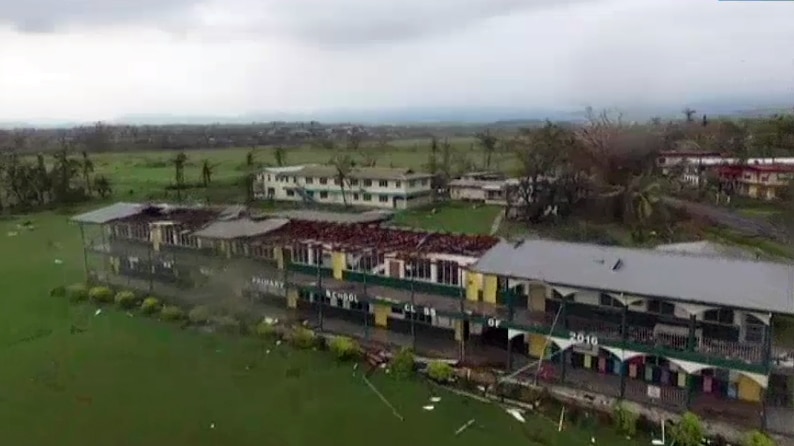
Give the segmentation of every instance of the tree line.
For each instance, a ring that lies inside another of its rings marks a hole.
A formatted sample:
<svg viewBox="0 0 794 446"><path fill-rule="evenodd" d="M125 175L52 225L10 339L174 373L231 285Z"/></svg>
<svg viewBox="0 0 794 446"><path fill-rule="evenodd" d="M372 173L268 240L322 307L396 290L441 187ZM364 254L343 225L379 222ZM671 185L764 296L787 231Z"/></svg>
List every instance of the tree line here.
<svg viewBox="0 0 794 446"><path fill-rule="evenodd" d="M106 198L112 193L110 180L102 175L95 175L93 162L84 147L93 143L97 135L87 135L82 141L74 141L65 137L60 140L56 151L46 154L40 152L30 156L29 143L24 134L16 133L8 144L0 147L0 205L0 211L21 211L73 204L88 200L93 197Z"/></svg>
<svg viewBox="0 0 794 446"><path fill-rule="evenodd" d="M93 125L59 129L45 129L25 128L10 130L0 130L0 149L21 134L30 143L26 148L45 152L58 150L61 139L79 140L85 143L83 148L90 153L113 151L121 152L132 151L171 150L175 151L214 148L274 146L279 145L290 147L310 145L330 149L349 144L351 140L360 144L373 144L382 139L399 139L428 138L433 134L451 137L470 136L478 130L479 126L420 126L382 125L370 126L351 124L324 124L313 121L292 123L280 122L241 124L179 125L112 125L100 122Z"/></svg>
<svg viewBox="0 0 794 446"><path fill-rule="evenodd" d="M671 239L677 223L676 215L661 202L663 197L684 187L675 175L662 178L656 170L656 163L661 151L717 152L739 158L794 156L794 115L780 115L750 119L710 119L705 115L697 116L695 110L687 108L682 113L684 119L667 122L655 118L645 123L626 123L618 113L587 111L587 121L581 125L547 122L541 126L521 129L508 137L498 137L487 131L477 132L477 142L483 154L482 168L489 169L496 154L508 154L514 161L510 173L519 183L506 189L509 215L513 214L516 219L533 224L564 219L578 213L628 227L635 241L642 242L652 233ZM440 151L432 141L428 169L440 177L439 185L451 179L449 149L442 144ZM727 192L718 182L701 181L697 186L702 194L708 186L714 194Z"/></svg>

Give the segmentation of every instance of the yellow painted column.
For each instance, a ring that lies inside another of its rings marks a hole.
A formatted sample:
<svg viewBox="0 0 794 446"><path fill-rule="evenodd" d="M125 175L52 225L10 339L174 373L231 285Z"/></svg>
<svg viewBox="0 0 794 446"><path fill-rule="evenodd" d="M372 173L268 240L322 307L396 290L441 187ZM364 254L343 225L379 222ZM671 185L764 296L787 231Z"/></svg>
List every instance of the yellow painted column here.
<svg viewBox="0 0 794 446"><path fill-rule="evenodd" d="M295 289L288 289L287 292L287 306L290 308L297 308L298 296L298 291Z"/></svg>
<svg viewBox="0 0 794 446"><path fill-rule="evenodd" d="M119 274L120 268L120 259L114 256L110 258L110 263L112 270L115 274Z"/></svg>
<svg viewBox="0 0 794 446"><path fill-rule="evenodd" d="M375 324L380 327L387 327L388 323L388 316L391 310L391 308L387 306L379 305L374 305L375 320Z"/></svg>
<svg viewBox="0 0 794 446"><path fill-rule="evenodd" d="M463 321L459 320L455 320L454 322L455 338L456 341L463 341Z"/></svg>
<svg viewBox="0 0 794 446"><path fill-rule="evenodd" d="M492 275L483 275L483 298L484 302L495 304L496 303L497 289L498 285L497 277Z"/></svg>
<svg viewBox="0 0 794 446"><path fill-rule="evenodd" d="M545 357L546 343L546 339L544 336L536 334L530 334L529 337L528 347L528 351L529 355L534 357L541 358Z"/></svg>
<svg viewBox="0 0 794 446"><path fill-rule="evenodd" d="M531 284L529 287L529 309L532 311L545 312L546 300L547 291L545 286L538 284Z"/></svg>
<svg viewBox="0 0 794 446"><path fill-rule="evenodd" d="M478 273L470 272L466 272L466 296L467 300L474 301L479 301L479 292L482 286L482 274Z"/></svg>
<svg viewBox="0 0 794 446"><path fill-rule="evenodd" d="M737 395L740 400L757 403L761 401L763 390L761 386L755 381L745 376L740 374L737 383Z"/></svg>
<svg viewBox="0 0 794 446"><path fill-rule="evenodd" d="M346 257L344 252L338 252L334 251L336 252L332 252L332 261L333 277L338 280L342 280L343 276L343 272L345 268L346 264Z"/></svg>
<svg viewBox="0 0 794 446"><path fill-rule="evenodd" d="M284 269L285 267L284 256L284 252L282 247L278 246L273 248L274 257L277 263L278 270L279 269Z"/></svg>

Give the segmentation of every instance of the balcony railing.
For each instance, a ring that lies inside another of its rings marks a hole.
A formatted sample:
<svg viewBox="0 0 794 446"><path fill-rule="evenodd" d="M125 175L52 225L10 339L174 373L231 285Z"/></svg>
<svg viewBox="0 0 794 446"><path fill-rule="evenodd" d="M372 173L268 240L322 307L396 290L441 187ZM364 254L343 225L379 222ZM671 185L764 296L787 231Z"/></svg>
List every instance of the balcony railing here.
<svg viewBox="0 0 794 446"><path fill-rule="evenodd" d="M695 348L695 351L708 356L713 357L723 358L757 364L763 362L764 356L764 344L744 343L714 339L704 338L699 338Z"/></svg>

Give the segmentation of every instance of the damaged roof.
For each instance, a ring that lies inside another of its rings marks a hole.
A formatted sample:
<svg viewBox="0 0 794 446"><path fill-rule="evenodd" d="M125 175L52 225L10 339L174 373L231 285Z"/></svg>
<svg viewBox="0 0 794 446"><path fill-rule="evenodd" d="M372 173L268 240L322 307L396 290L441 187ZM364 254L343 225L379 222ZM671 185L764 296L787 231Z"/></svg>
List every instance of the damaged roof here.
<svg viewBox="0 0 794 446"><path fill-rule="evenodd" d="M646 297L652 297L777 313L794 314L794 293L792 286L794 267L788 264L734 259L715 256L694 255L687 253L593 245L546 240L527 240L516 242L502 241L483 255L470 269L477 272L521 279L533 279L555 285L614 292Z"/></svg>
<svg viewBox="0 0 794 446"><path fill-rule="evenodd" d="M265 216L281 218L292 220L332 223L374 223L384 221L391 218L393 214L387 211L371 211L359 213L350 213L323 211L306 210L299 209L295 210L288 210L261 214Z"/></svg>
<svg viewBox="0 0 794 446"><path fill-rule="evenodd" d="M125 218L139 214L146 206L135 203L119 202L108 206L71 217L71 220L79 223L90 224L104 224L116 220Z"/></svg>
<svg viewBox="0 0 794 446"><path fill-rule="evenodd" d="M289 223L289 219L276 218L261 220L254 220L247 218L241 218L233 220L220 220L212 222L200 230L193 233L194 236L202 238L221 239L229 239L249 237L263 235L280 228Z"/></svg>

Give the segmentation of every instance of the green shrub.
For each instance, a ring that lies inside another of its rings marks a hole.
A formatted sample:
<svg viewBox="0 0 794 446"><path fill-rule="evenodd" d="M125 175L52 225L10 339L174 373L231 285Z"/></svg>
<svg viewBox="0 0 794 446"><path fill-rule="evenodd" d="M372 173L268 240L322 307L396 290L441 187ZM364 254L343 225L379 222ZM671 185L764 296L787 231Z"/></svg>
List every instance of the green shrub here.
<svg viewBox="0 0 794 446"><path fill-rule="evenodd" d="M407 348L403 348L394 355L391 361L390 368L394 377L401 379L407 379L413 376L415 369L415 358L412 350Z"/></svg>
<svg viewBox="0 0 794 446"><path fill-rule="evenodd" d="M163 306L160 312L161 319L168 321L179 321L185 319L186 315L184 311L180 308L176 306L172 305Z"/></svg>
<svg viewBox="0 0 794 446"><path fill-rule="evenodd" d="M88 292L88 295L90 300L95 303L109 303L113 301L114 296L113 292L110 288L102 286L92 287Z"/></svg>
<svg viewBox="0 0 794 446"><path fill-rule="evenodd" d="M757 430L753 430L747 434L743 441L743 446L775 446L775 441L764 433Z"/></svg>
<svg viewBox="0 0 794 446"><path fill-rule="evenodd" d="M613 411L615 428L621 434L626 436L633 437L636 435L638 415L635 413L629 410L621 403L617 403L614 407Z"/></svg>
<svg viewBox="0 0 794 446"><path fill-rule="evenodd" d="M85 284L81 283L74 283L76 284L69 285L66 289L66 294L69 299L74 302L78 302L86 300L88 297L88 288Z"/></svg>
<svg viewBox="0 0 794 446"><path fill-rule="evenodd" d="M215 326L218 331L229 334L240 334L241 330L241 325L238 320L231 316L226 315L224 316L213 317L210 322Z"/></svg>
<svg viewBox="0 0 794 446"><path fill-rule="evenodd" d="M150 296L144 299L140 307L142 312L149 315L158 312L160 308L160 301L155 297Z"/></svg>
<svg viewBox="0 0 794 446"><path fill-rule="evenodd" d="M686 412L682 417L680 421L673 426L670 430L670 436L678 446L699 446L703 440L704 430L702 424L698 416L690 412Z"/></svg>
<svg viewBox="0 0 794 446"><path fill-rule="evenodd" d="M306 328L299 327L292 333L289 340L294 347L304 349L308 349L314 347L316 342L315 335L313 331Z"/></svg>
<svg viewBox="0 0 794 446"><path fill-rule="evenodd" d="M440 383L444 383L448 382L452 380L454 376L454 370L452 366L445 362L439 361L434 361L429 364L427 372L429 377L435 381Z"/></svg>
<svg viewBox="0 0 794 446"><path fill-rule="evenodd" d="M137 299L134 293L130 291L120 291L115 295L114 300L117 305L122 308L126 309L130 309L136 306L137 302Z"/></svg>
<svg viewBox="0 0 794 446"><path fill-rule="evenodd" d="M277 337L278 334L275 326L264 321L263 321L256 325L255 332L256 336L263 339L271 339Z"/></svg>
<svg viewBox="0 0 794 446"><path fill-rule="evenodd" d="M330 343L330 350L338 360L343 361L356 360L362 357L363 352L357 342L351 338L347 337L335 337Z"/></svg>
<svg viewBox="0 0 794 446"><path fill-rule="evenodd" d="M190 310L188 314L188 318L191 323L198 325L203 325L209 322L212 316L211 310L206 306L197 306Z"/></svg>
<svg viewBox="0 0 794 446"><path fill-rule="evenodd" d="M61 285L56 287L55 287L50 290L50 296L53 297L63 297L66 295L67 291L66 287Z"/></svg>

